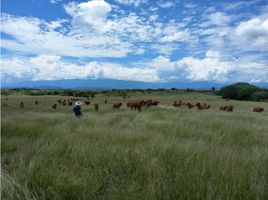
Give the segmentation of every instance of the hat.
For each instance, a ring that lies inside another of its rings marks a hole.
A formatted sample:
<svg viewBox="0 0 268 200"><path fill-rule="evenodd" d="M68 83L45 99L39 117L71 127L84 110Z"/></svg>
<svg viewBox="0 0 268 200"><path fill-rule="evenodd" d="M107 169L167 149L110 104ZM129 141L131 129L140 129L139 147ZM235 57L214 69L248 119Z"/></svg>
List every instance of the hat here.
<svg viewBox="0 0 268 200"><path fill-rule="evenodd" d="M79 101L78 101L76 102L75 103L75 107L77 105L81 105L83 103Z"/></svg>

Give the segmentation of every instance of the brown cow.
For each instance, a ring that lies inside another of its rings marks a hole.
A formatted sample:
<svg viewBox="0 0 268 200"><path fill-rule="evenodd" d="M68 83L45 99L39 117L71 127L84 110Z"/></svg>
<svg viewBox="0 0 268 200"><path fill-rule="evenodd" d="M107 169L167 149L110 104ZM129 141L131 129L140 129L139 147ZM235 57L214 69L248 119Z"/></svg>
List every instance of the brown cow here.
<svg viewBox="0 0 268 200"><path fill-rule="evenodd" d="M234 105L233 107L233 105L229 105L229 107L228 105L226 111L229 112L233 112Z"/></svg>
<svg viewBox="0 0 268 200"><path fill-rule="evenodd" d="M196 102L196 106L198 110L203 110L204 108L203 104L202 106L201 103L198 102L197 104Z"/></svg>
<svg viewBox="0 0 268 200"><path fill-rule="evenodd" d="M67 104L66 100L63 100L62 103L63 106L66 106Z"/></svg>
<svg viewBox="0 0 268 200"><path fill-rule="evenodd" d="M227 110L227 106L220 106L220 111L226 111Z"/></svg>
<svg viewBox="0 0 268 200"><path fill-rule="evenodd" d="M195 106L189 102L187 102L186 105L189 109L191 109Z"/></svg>
<svg viewBox="0 0 268 200"><path fill-rule="evenodd" d="M96 111L100 110L99 109L99 105L98 104L94 104L95 110Z"/></svg>
<svg viewBox="0 0 268 200"><path fill-rule="evenodd" d="M69 101L68 104L68 105L72 106L70 105L73 105L73 101Z"/></svg>
<svg viewBox="0 0 268 200"><path fill-rule="evenodd" d="M90 105L90 100L86 100L85 103L86 105Z"/></svg>
<svg viewBox="0 0 268 200"><path fill-rule="evenodd" d="M141 107L147 104L146 103L144 100L132 100L127 102L127 106L131 108L131 110L135 109L133 110L139 110L137 111L141 112Z"/></svg>
<svg viewBox="0 0 268 200"><path fill-rule="evenodd" d="M157 103L161 103L159 101L151 99L148 100L144 102L146 103L147 107L153 106L157 106L159 104Z"/></svg>
<svg viewBox="0 0 268 200"><path fill-rule="evenodd" d="M120 109L120 108L122 105L121 101L120 103L113 103L113 107L111 108L116 109Z"/></svg>
<svg viewBox="0 0 268 200"><path fill-rule="evenodd" d="M63 102L61 101L63 100L59 99L56 101L60 104Z"/></svg>
<svg viewBox="0 0 268 200"><path fill-rule="evenodd" d="M179 101L179 103L176 101L174 101L173 106L176 107L180 107L182 105L182 101Z"/></svg>
<svg viewBox="0 0 268 200"><path fill-rule="evenodd" d="M21 102L20 105L21 108L24 108L24 102Z"/></svg>
<svg viewBox="0 0 268 200"><path fill-rule="evenodd" d="M253 112L260 112L260 113L264 111L264 108L262 107L254 107L253 110Z"/></svg>
<svg viewBox="0 0 268 200"><path fill-rule="evenodd" d="M52 105L52 109L56 109L57 108L57 104L53 104L55 105Z"/></svg>

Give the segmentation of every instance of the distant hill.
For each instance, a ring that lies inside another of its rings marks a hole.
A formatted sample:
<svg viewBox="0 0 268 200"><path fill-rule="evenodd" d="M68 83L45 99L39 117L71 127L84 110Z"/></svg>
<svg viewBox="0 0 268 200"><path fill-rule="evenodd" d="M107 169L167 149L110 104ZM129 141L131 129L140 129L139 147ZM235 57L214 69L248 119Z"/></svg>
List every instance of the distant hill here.
<svg viewBox="0 0 268 200"><path fill-rule="evenodd" d="M19 88L23 87L27 88L50 89L56 89L60 88L71 89L149 89L147 88L155 89L162 88L166 89L170 88L187 89L187 88L192 89L209 89L212 87L218 89L231 83L221 83L205 81L191 82L174 82L158 83L154 83L134 81L117 80L109 79L101 79L93 80L89 79L85 80L77 79L71 79L69 80L53 80L47 81L49 80L33 81L27 81L8 83L2 83L1 88ZM255 83L255 85L262 87L268 88L268 83Z"/></svg>

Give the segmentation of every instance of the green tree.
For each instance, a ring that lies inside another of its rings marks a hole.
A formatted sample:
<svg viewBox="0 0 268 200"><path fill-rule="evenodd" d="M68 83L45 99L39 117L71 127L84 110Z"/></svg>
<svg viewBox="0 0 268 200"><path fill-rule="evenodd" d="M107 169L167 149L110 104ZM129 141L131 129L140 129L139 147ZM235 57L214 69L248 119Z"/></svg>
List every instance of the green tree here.
<svg viewBox="0 0 268 200"><path fill-rule="evenodd" d="M268 100L268 91L267 91L261 90L263 91L259 91L255 92L251 95L251 99L257 101L264 100Z"/></svg>
<svg viewBox="0 0 268 200"><path fill-rule="evenodd" d="M255 86L251 85L249 85L239 90L237 96L239 100L251 100L251 98L252 94L260 90L259 89L259 88Z"/></svg>

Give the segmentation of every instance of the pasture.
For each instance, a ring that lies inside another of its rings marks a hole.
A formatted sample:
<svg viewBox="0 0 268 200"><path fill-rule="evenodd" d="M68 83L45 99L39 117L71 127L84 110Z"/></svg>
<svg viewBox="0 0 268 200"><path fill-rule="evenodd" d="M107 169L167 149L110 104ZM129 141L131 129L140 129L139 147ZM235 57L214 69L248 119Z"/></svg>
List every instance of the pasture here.
<svg viewBox="0 0 268 200"><path fill-rule="evenodd" d="M261 102L227 101L214 94L176 91L168 92L162 91L147 93L130 93L130 98L125 100L117 96L96 95L89 106L84 104L82 106L84 116L80 119L75 118L71 106L58 105L57 109L50 108L59 99L68 99L68 97L56 96L33 96L13 95L1 98L1 187L2 199L80 199L169 199L268 199L268 103ZM141 112L131 111L125 104L130 99L151 99L158 99L160 103L157 107L143 108ZM189 109L185 107L174 108L171 104L176 100L206 103L211 105L210 110ZM234 105L234 112L219 112L220 105ZM251 112L254 106L260 106L264 108L264 112L260 113ZM112 109L112 103L122 102L123 106L118 110ZM99 103L99 112L94 111L94 103ZM24 102L24 108L19 108L20 102ZM104 103L107 98L108 104ZM35 100L39 102L36 106Z"/></svg>

